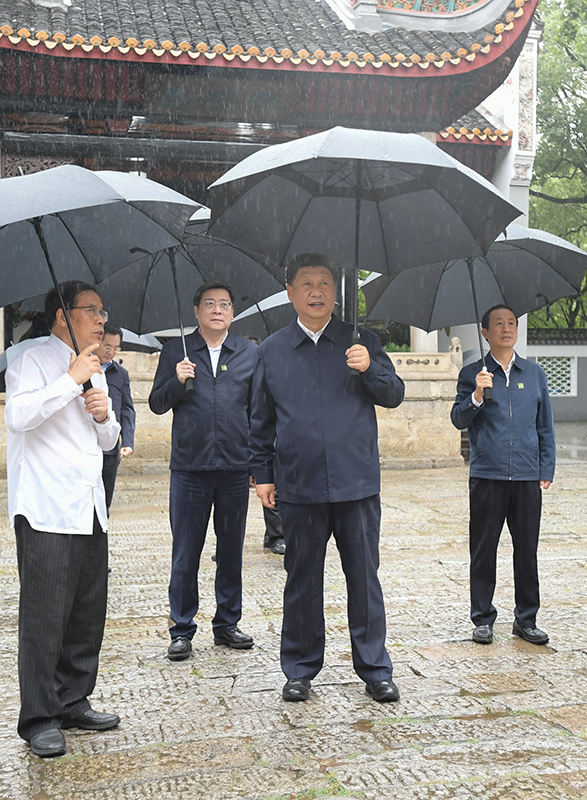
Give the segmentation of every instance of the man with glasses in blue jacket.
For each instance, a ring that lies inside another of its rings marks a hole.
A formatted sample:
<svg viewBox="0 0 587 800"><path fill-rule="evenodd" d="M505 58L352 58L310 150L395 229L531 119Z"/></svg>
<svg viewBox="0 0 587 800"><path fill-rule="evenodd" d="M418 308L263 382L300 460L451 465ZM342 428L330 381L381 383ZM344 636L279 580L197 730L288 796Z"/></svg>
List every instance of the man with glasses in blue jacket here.
<svg viewBox="0 0 587 800"><path fill-rule="evenodd" d="M199 328L185 338L188 357L185 359L180 339L169 341L162 350L149 401L150 409L158 415L173 410L170 494L169 510L172 533L172 565L169 593L171 626L168 658L174 662L189 658L197 625L194 619L199 609L198 572L212 506L216 541L216 613L212 621L214 643L236 649L250 649L254 638L238 629L242 608L242 558L249 493L248 442L250 389L257 348L254 343L230 333L229 328L233 318L234 295L230 286L220 282L208 282L197 288L193 301Z"/></svg>
<svg viewBox="0 0 587 800"><path fill-rule="evenodd" d="M544 370L538 365L520 357L514 350L518 335L517 317L507 305L496 305L484 313L481 331L491 347L484 371L481 361L465 366L459 376L456 399L451 414L452 423L459 429L468 428L471 450L469 491L470 507L470 578L471 618L474 625L473 642L491 645L497 612L492 602L496 584L497 547L505 520L512 538L515 593L515 607L512 633L535 645L545 645L549 640L548 634L536 627L536 616L540 606L537 554L541 513L541 491L550 488L555 468L555 433L548 387ZM485 398L487 388L491 388L491 400Z"/></svg>

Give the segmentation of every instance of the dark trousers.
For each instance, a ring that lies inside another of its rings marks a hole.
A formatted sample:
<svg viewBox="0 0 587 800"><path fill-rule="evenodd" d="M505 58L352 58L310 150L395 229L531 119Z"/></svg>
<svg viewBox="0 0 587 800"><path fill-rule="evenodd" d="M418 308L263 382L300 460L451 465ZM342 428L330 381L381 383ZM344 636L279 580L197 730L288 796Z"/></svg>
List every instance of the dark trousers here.
<svg viewBox="0 0 587 800"><path fill-rule="evenodd" d="M95 516L93 535L49 533L33 530L24 516L14 518L20 583L18 668L21 700L18 734L27 741L36 733L49 728L60 727L63 718L76 718L90 707L88 699L95 686L106 614L108 555L107 537Z"/></svg>
<svg viewBox="0 0 587 800"><path fill-rule="evenodd" d="M512 538L515 594L515 617L523 627L535 627L537 614L540 604L537 556L542 500L539 481L511 481L470 478L470 570L471 618L474 625L493 625L498 613L492 603L496 582L497 548L505 520Z"/></svg>
<svg viewBox="0 0 587 800"><path fill-rule="evenodd" d="M269 508L263 505L263 512L265 525L264 544L264 548L271 548L275 543L284 539L283 529L279 509L279 503L278 492L276 489L275 494L275 508Z"/></svg>
<svg viewBox="0 0 587 800"><path fill-rule="evenodd" d="M215 589L217 609L212 623L215 634L219 635L240 622L242 607L242 555L249 496L248 471L216 471L193 472L172 471L170 486L170 519L173 537L171 578L169 588L170 616L173 624L170 630L171 637L186 636L192 638L197 629L194 619L199 607L198 575L200 560L212 507L214 507L213 521L216 538L216 570Z"/></svg>
<svg viewBox="0 0 587 800"><path fill-rule="evenodd" d="M104 484L107 511L109 516L109 511L112 501L118 469L120 462L120 455L110 455L104 454L103 461L102 479Z"/></svg>
<svg viewBox="0 0 587 800"><path fill-rule="evenodd" d="M380 497L376 495L361 500L328 504L296 504L281 502L280 509L286 545L284 565L287 572L285 589L281 646L281 666L287 678L303 677L314 678L323 666L325 642L324 600L323 596L325 555L329 537L334 534L347 584L347 608L354 670L367 684L392 677L392 664L385 647L386 629L384 601L377 573L379 562Z"/></svg>

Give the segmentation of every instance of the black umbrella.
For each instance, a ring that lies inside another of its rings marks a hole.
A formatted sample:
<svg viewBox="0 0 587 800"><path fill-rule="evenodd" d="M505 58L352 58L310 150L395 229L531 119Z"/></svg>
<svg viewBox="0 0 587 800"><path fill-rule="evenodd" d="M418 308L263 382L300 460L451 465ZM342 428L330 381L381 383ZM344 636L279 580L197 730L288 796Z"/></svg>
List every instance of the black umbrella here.
<svg viewBox="0 0 587 800"><path fill-rule="evenodd" d="M139 259L145 251L152 252L179 244L187 221L199 204L170 189L145 178L118 172L93 172L71 164L41 172L0 181L0 307L45 293L54 285L59 289L59 282L72 279L98 283L114 272ZM79 352L67 312L60 297L75 351Z"/></svg>
<svg viewBox="0 0 587 800"><path fill-rule="evenodd" d="M253 336L261 340L289 324L296 316L296 310L287 295L287 291L283 290L250 307L235 317L231 326L231 330L241 336Z"/></svg>
<svg viewBox="0 0 587 800"><path fill-rule="evenodd" d="M193 296L196 289L205 282L216 280L230 285L235 295L235 314L283 288L279 281L272 275L262 258L256 257L229 243L217 240L206 234L210 211L202 206L193 216L185 229L184 244L147 256L112 275L98 285L100 295L113 320L138 334L179 328L186 360L184 319L193 319ZM190 390L192 381L185 386Z"/></svg>
<svg viewBox="0 0 587 800"><path fill-rule="evenodd" d="M209 209L201 208L187 225L183 245L145 257L112 275L98 285L101 297L113 321L139 334L174 329L178 327L178 309L182 319L193 319L193 296L196 289L205 282L216 280L230 285L235 295L235 314L242 312L270 295L283 290L283 286L263 265L259 259L228 243L216 240L205 233L209 218Z"/></svg>
<svg viewBox="0 0 587 800"><path fill-rule="evenodd" d="M558 299L579 293L587 266L587 253L562 239L547 232L523 227L513 223L492 245L484 257L443 261L409 269L392 276L382 275L369 277L361 286L365 296L367 317L409 324L427 331L469 323L477 323L481 356L485 365L480 326L479 305L482 311L500 303L510 306L517 316L531 312Z"/></svg>
<svg viewBox="0 0 587 800"><path fill-rule="evenodd" d="M470 255L482 255L508 223L520 214L491 184L418 135L339 128L264 149L244 159L211 186L212 219L209 233L264 254L282 266L299 253L319 250L352 275L352 318L357 329L357 281L359 268L389 274L430 261Z"/></svg>

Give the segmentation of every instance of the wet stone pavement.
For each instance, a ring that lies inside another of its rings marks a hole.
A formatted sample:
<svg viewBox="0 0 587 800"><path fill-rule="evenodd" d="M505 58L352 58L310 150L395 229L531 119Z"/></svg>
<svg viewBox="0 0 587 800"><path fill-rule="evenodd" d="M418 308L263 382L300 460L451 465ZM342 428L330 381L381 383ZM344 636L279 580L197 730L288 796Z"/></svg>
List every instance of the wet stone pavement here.
<svg viewBox="0 0 587 800"><path fill-rule="evenodd" d="M543 605L538 623L551 634L551 646L537 647L511 636L512 606L511 545L507 533L502 537L496 603L499 613L492 647L473 644L468 616L467 479L466 469L390 472L383 474L382 580L388 615L388 642L401 695L399 703L380 705L369 699L352 669L347 629L344 581L334 546L329 547L325 593L327 632L326 662L307 703L287 704L280 697L284 679L279 666L280 601L284 578L282 558L264 551L262 514L257 499L252 496L244 561L244 630L255 636L255 649L235 651L213 645L210 622L213 615L214 539L210 535L202 560L200 626L190 660L172 664L165 657L168 642L166 597L171 542L167 518L167 474L121 477L112 511L109 611L98 682L92 701L96 708L120 713L121 727L104 734L67 730L68 756L46 762L31 755L14 731L19 703L16 669L18 583L13 535L7 525L5 482L0 483L0 558L2 610L0 621L0 799L5 800L108 800L143 798L182 800L306 800L344 797L365 800L483 799L488 800L587 798L587 462L568 462L559 466L556 482L546 494L540 556Z"/></svg>

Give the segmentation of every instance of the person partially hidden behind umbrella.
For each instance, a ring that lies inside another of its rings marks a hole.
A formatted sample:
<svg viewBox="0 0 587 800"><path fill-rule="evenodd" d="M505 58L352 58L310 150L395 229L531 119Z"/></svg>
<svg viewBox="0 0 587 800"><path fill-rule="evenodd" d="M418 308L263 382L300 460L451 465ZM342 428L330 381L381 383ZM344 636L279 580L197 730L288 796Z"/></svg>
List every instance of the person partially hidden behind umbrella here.
<svg viewBox="0 0 587 800"><path fill-rule="evenodd" d="M520 357L514 350L518 335L518 324L514 312L504 304L489 309L482 318L482 332L491 347L486 360L487 371L482 370L482 360L464 367L459 375L456 399L451 412L452 423L459 429L468 428L471 451L469 489L470 511L470 579L471 619L474 625L473 642L491 645L497 612L492 602L496 584L497 549L505 520L512 538L515 599L513 634L533 644L545 645L549 636L535 625L540 603L537 554L541 513L541 491L550 487L555 472L555 434L548 387L544 370L538 365ZM492 398L488 401L484 395L490 386Z"/></svg>
<svg viewBox="0 0 587 800"><path fill-rule="evenodd" d="M80 352L76 357L56 288L46 296L45 311L51 334L48 340L23 352L7 369L6 412L9 515L15 529L20 582L18 667L21 701L18 734L30 744L32 752L41 757L60 756L67 750L62 729L75 728L104 732L120 723L118 715L93 710L88 699L94 690L106 614L108 557L106 504L102 479L102 451L111 449L119 438L120 426L111 410L106 381L95 351L102 340L106 315L94 286L71 280L60 287ZM84 392L83 384L91 379L92 388Z"/></svg>
<svg viewBox="0 0 587 800"><path fill-rule="evenodd" d="M324 254L310 252L294 258L286 268L287 291L298 315L288 326L269 337L259 346L259 358L254 373L250 439L251 471L255 478L257 493L265 506L273 507L277 483L286 548L284 565L288 575L284 591L280 662L287 681L281 694L286 701L305 701L309 698L310 684L323 666L325 646L323 595L325 553L330 535L334 535L347 582L349 626L354 669L375 701L398 701L399 693L392 679L392 664L385 646L386 630L384 601L378 577L380 517L380 473L375 405L395 409L404 399L404 384L396 374L392 362L373 333L362 329L360 344L351 344L352 326L333 315L337 291L338 271Z"/></svg>
<svg viewBox="0 0 587 800"><path fill-rule="evenodd" d="M185 338L188 360L184 356L181 339L169 341L162 350L149 400L150 410L159 415L173 409L170 494L169 510L172 533L172 564L169 590L171 642L168 649L169 660L178 661L189 657L197 625L194 619L199 607L198 572L212 506L216 541L216 612L212 622L214 644L247 650L253 646L253 638L238 628L242 610L242 558L249 493L248 444L250 390L257 349L253 343L230 333L234 299L232 289L222 282L207 282L196 290L193 301L199 328ZM193 390L185 382L193 379Z"/></svg>
<svg viewBox="0 0 587 800"><path fill-rule="evenodd" d="M118 327L107 322L104 327L104 337L96 352L107 380L110 398L115 415L121 426L121 437L113 449L104 453L104 459L102 475L105 489L107 511L109 512L112 501L118 469L121 460L133 454L136 414L131 394L129 373L114 357L119 353L123 335L122 330Z"/></svg>

